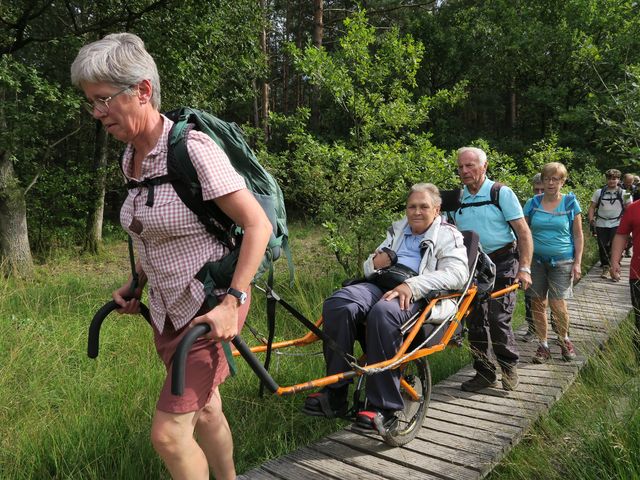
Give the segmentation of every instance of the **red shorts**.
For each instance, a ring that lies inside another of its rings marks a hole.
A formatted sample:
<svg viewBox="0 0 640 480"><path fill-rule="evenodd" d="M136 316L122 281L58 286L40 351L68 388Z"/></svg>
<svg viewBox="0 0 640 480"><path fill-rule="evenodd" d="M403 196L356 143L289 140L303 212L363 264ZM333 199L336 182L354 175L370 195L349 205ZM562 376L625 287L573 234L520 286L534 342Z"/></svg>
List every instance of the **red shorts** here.
<svg viewBox="0 0 640 480"><path fill-rule="evenodd" d="M208 403L215 388L223 382L229 375L229 368L221 344L212 340L198 339L193 345L187 356L186 363L184 392L182 396L172 395L171 390L172 366L171 361L178 345L187 332L189 324L179 330L175 331L171 322L167 321L162 335L154 327L154 341L158 354L165 365L167 373L156 407L159 410L170 413L184 413L193 412L201 409ZM238 331L242 328L249 310L250 302L250 292L248 292L248 301L238 309ZM202 315L208 310L204 307L196 316Z"/></svg>

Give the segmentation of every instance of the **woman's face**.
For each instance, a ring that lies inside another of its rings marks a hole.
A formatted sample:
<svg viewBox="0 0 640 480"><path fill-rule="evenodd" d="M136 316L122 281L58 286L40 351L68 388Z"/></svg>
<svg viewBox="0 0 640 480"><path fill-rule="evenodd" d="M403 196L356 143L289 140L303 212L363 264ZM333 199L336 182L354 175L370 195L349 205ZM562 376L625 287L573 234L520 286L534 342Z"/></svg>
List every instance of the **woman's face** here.
<svg viewBox="0 0 640 480"><path fill-rule="evenodd" d="M564 184L566 179L558 172L556 172L543 176L544 192L545 194L554 195L558 194L560 190Z"/></svg>
<svg viewBox="0 0 640 480"><path fill-rule="evenodd" d="M120 141L127 143L132 142L141 131L143 118L141 106L138 95L131 95L128 88L124 90L104 81L95 83L83 83L82 88L89 103L104 107L104 99L108 100L106 114L94 107L92 116L103 124L106 131ZM137 87L131 87L134 92Z"/></svg>
<svg viewBox="0 0 640 480"><path fill-rule="evenodd" d="M406 214L410 228L414 234L422 234L429 228L434 220L440 213L440 206L434 206L431 196L428 192L413 192L408 198L406 206Z"/></svg>

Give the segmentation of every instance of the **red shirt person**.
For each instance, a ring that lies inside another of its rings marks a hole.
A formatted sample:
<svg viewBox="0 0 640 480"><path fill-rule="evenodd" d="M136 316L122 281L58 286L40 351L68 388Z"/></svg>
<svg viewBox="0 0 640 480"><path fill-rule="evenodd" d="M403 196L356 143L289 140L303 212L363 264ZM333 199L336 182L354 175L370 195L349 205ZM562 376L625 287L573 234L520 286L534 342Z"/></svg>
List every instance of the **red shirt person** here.
<svg viewBox="0 0 640 480"><path fill-rule="evenodd" d="M639 361L640 359L640 202L634 202L627 207L621 220L612 243L610 272L612 279L619 280L621 270L620 265L620 261L630 235L633 241L633 254L631 260L629 279L630 291L635 314L635 324L636 330L634 334L634 344Z"/></svg>

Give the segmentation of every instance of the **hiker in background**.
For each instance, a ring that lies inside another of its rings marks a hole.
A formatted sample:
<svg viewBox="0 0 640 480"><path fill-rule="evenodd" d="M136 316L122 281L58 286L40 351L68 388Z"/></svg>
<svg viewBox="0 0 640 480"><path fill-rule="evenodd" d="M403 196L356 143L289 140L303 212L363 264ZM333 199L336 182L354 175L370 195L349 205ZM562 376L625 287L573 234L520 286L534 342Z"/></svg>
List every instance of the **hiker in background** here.
<svg viewBox="0 0 640 480"><path fill-rule="evenodd" d="M406 216L390 227L385 240L364 263L365 280L354 282L332 294L323 304L324 332L338 343L342 351L352 354L355 340L364 341L367 363L374 364L394 357L403 340L401 326L412 316L426 307L425 296L433 290L457 290L463 288L469 277L467 254L462 235L454 226L444 222L440 216L441 198L437 187L426 182L412 186L406 204ZM366 384L367 410L357 413L355 429L376 431L376 424L390 429L397 420L395 412L405 407L400 391L400 370L394 369L367 377ZM310 415L331 417L345 415L347 408L348 380L330 385L307 397L302 411ZM325 343L324 352L328 376L350 370L348 362ZM438 303L431 313L431 319L445 319L456 312L455 303L445 300ZM393 274L392 267L403 275Z"/></svg>
<svg viewBox="0 0 640 480"><path fill-rule="evenodd" d="M627 173L622 176L622 182L621 187L625 190L627 197L631 197L631 201L637 201L640 197L640 192L638 191L638 187L634 182L634 175L630 173Z"/></svg>
<svg viewBox="0 0 640 480"><path fill-rule="evenodd" d="M457 151L458 172L464 186L461 207L453 213L454 221L460 230L472 230L478 233L482 247L496 265L496 277L495 290L500 290L518 281L525 290L531 283L531 272L532 240L529 228L525 221L521 206L512 189L486 178L487 162L486 153L479 148L465 147ZM496 384L496 367L489 356L492 349L502 372L502 385L505 390L514 390L519 382L517 368L519 356L511 322L516 303L516 292L514 291L497 299L484 299L476 304L467 320L468 335L474 360L475 376L461 385L464 391L476 391Z"/></svg>
<svg viewBox="0 0 640 480"><path fill-rule="evenodd" d="M640 198L640 191L637 186L634 182L635 178L633 174L627 173L622 176L622 187L625 191L625 201L629 201L634 202ZM631 236L629 236L627 243L624 250L624 256L627 258L631 258L631 251L633 244Z"/></svg>
<svg viewBox="0 0 640 480"><path fill-rule="evenodd" d="M152 421L151 436L153 445L174 478L208 479L211 471L218 480L235 478L231 430L223 413L218 386L230 373L220 342L231 340L243 325L248 309L249 286L261 261L272 230L270 222L222 150L205 134L192 130L187 135L187 148L197 171L205 199L213 199L223 212L245 230L230 289L215 292L221 301L213 310L206 309L204 287L194 276L206 262L219 260L229 253L180 199L169 182L152 188L131 188L120 212L121 225L133 239L139 259L136 268L139 284L133 291L133 274L124 285L113 292L113 299L121 306L120 313L139 313L141 290L147 285L156 350L168 369L176 347L192 324L206 322L212 328L207 336L195 342L188 356L185 394L181 397L170 394L170 376L165 379ZM109 35L82 48L71 66L72 83L82 89L87 99L85 108L116 139L127 144L121 165L128 180L140 181L167 174L167 144L172 122L160 113L160 83L156 65L139 37L128 33ZM152 206L145 205L153 194Z"/></svg>
<svg viewBox="0 0 640 480"><path fill-rule="evenodd" d="M621 177L621 172L616 169L610 169L605 172L607 182L605 186L597 190L593 193L588 211L588 218L591 228L595 228L597 238L599 253L601 268L602 266L601 278L606 279L610 279L609 262L611 247L611 242L615 234L626 206L630 201L629 197L625 202L625 192L619 185L619 181Z"/></svg>
<svg viewBox="0 0 640 480"><path fill-rule="evenodd" d="M536 339L535 326L531 309L531 304L530 289L525 290L525 318L527 326L527 332L520 338L526 342L531 342ZM531 180L533 196L544 193L544 186L542 182L541 173L536 173Z"/></svg>
<svg viewBox="0 0 640 480"><path fill-rule="evenodd" d="M532 310L536 331L540 344L533 359L533 363L543 363L551 359L551 352L547 342L547 299L554 317L559 338L562 356L565 361L572 361L576 356L574 347L568 335L569 321L566 299L573 297L572 284L581 277L581 261L584 243L581 219L581 209L574 194L562 194L561 189L567 179L567 171L564 165L558 162L551 162L543 166L541 174L544 185L544 193L536 195L525 204L524 214L532 234L534 246L532 268L532 284L526 294L531 298Z"/></svg>
<svg viewBox="0 0 640 480"><path fill-rule="evenodd" d="M610 273L612 278L619 280L621 275L621 268L620 263L625 246L630 234L633 241L633 255L631 258L629 281L632 304L634 309L635 325L635 329L633 340L637 359L640 363L640 202L635 202L627 208L622 218L612 243L611 256L611 264Z"/></svg>

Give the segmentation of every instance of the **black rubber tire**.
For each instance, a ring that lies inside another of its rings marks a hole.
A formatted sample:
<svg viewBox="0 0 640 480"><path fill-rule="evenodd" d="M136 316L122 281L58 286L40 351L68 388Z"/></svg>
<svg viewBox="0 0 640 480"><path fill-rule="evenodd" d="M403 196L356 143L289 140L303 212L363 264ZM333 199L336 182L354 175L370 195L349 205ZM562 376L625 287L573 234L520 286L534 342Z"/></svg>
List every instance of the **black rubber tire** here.
<svg viewBox="0 0 640 480"><path fill-rule="evenodd" d="M396 425L388 431L383 436L384 441L389 445L395 447L404 445L413 440L421 428L427 413L431 391L431 375L427 357L423 357L411 361L401 367L402 372L402 376L417 392L421 396L418 401L413 400L401 386L401 393L403 397L405 406L402 411L397 412L398 421Z"/></svg>

